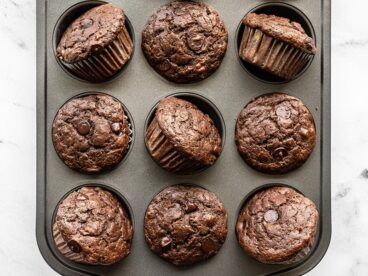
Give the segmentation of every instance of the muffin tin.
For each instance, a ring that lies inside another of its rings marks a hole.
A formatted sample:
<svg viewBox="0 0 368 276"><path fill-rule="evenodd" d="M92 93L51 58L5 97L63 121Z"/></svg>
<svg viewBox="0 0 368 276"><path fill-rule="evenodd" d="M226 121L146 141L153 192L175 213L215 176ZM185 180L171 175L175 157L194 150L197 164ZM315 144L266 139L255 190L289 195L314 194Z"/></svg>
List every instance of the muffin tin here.
<svg viewBox="0 0 368 276"><path fill-rule="evenodd" d="M50 0L37 0L38 51L37 57L37 240L41 253L50 266L63 275L278 275L300 275L312 269L322 258L329 244L331 231L330 186L330 0L308 1L296 0L273 3L268 1L238 0L229 1L213 0L204 1L215 8L223 18L229 34L228 50L220 68L206 80L190 84L176 84L166 81L150 67L140 48L141 33L147 20L154 10L168 1L160 0L111 0L112 3L122 8L130 20L128 24L136 50L129 64L110 81L96 84L81 81L65 71L55 57L54 50L63 25L60 20L69 20L77 14L102 1ZM143 220L146 208L153 197L165 187L179 183L197 184L215 193L224 204L228 214L228 231L227 240L217 255L209 260L189 267L178 268L163 260L150 251L144 240L143 231ZM300 168L290 173L279 175L262 174L249 167L238 154L234 140L235 124L239 112L253 98L269 92L283 92L300 98L307 106L314 116L317 132L316 148L306 163ZM238 213L244 202L255 191L278 183L295 188L315 202L320 214L319 230L315 246L308 258L300 263L289 265L269 265L261 264L245 254L237 242L235 227ZM53 147L51 132L52 122L57 111L66 101L84 92L104 92L119 99L130 112L131 122L135 127L134 142L126 159L110 172L93 175L79 173L68 168L59 158ZM134 235L131 254L123 260L111 266L93 266L74 263L63 258L57 250L52 237L52 222L56 206L65 195L81 186L92 184L102 186L115 193L129 210L134 228ZM218 160L212 167L191 175L179 176L164 171L151 159L144 145L145 130L156 104L162 98L176 93L180 96L194 101L203 111L208 112L222 132L223 150ZM239 34L243 27L240 23L244 15L254 8L271 11L277 15L292 16L298 15L308 19L307 24L316 40L318 51L314 59L296 80L287 83L268 78L243 64L238 57ZM242 66L251 71L255 78L243 70ZM74 13L64 12L73 7Z"/></svg>

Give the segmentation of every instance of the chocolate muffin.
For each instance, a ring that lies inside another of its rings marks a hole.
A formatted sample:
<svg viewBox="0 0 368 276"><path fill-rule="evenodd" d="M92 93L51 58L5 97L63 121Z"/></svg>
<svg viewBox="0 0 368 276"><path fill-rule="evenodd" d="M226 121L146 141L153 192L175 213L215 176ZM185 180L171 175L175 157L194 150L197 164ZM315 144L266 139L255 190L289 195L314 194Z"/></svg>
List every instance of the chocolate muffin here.
<svg viewBox="0 0 368 276"><path fill-rule="evenodd" d="M133 43L125 26L125 16L123 10L110 4L103 4L89 10L73 21L63 34L56 50L57 56L65 67L82 79L93 82L99 82L107 80L121 70L131 57L133 50Z"/></svg>
<svg viewBox="0 0 368 276"><path fill-rule="evenodd" d="M261 262L271 264L289 264L297 262L303 259L310 251L313 245L317 231L318 217L318 212L314 203L309 199L292 189L285 187L272 187L257 193L245 204L239 215L236 227L239 242L244 251L254 258Z"/></svg>
<svg viewBox="0 0 368 276"><path fill-rule="evenodd" d="M108 265L116 262L126 257L130 252L133 233L132 225L129 217L125 209L115 196L108 191L98 187L84 187L71 193L59 204L57 208L53 226L53 236L57 249L68 259L76 262L97 265Z"/></svg>
<svg viewBox="0 0 368 276"><path fill-rule="evenodd" d="M281 93L265 94L257 98L248 103L239 115L236 125L236 143L239 151L248 165L261 172L275 174L288 172L300 166L307 160L314 148L316 143L316 131L314 121L312 115L302 101L292 96Z"/></svg>
<svg viewBox="0 0 368 276"><path fill-rule="evenodd" d="M146 146L151 156L165 169L171 172L179 174L189 174L212 165L220 154L222 149L220 135L212 120L208 115L203 113L198 107L188 101L173 97L169 97L160 101L157 107L154 118L150 124L146 132L145 141Z"/></svg>
<svg viewBox="0 0 368 276"><path fill-rule="evenodd" d="M171 81L178 83L185 83L197 81L205 79L219 67L226 52L227 47L228 35L223 22L218 13L211 7L203 3L199 3L190 1L174 1L160 7L149 19L142 34L142 49L150 65L161 75Z"/></svg>
<svg viewBox="0 0 368 276"><path fill-rule="evenodd" d="M283 79L288 80L294 79L296 75L300 73L304 67L313 57L316 53L315 43L312 38L308 36L300 24L285 18L272 15L248 13L243 20L245 28L239 51L239 55L243 60L252 64L266 71Z"/></svg>
<svg viewBox="0 0 368 276"><path fill-rule="evenodd" d="M129 147L132 133L128 119L120 102L110 96L103 94L94 94L71 99L60 108L53 122L52 129L52 136L55 149L58 154L65 164L71 168L83 172L94 173L109 169L118 164L125 155Z"/></svg>
<svg viewBox="0 0 368 276"><path fill-rule="evenodd" d="M183 185L176 185L167 188L154 197L147 208L144 221L144 233L146 241L151 250L158 255L168 261L178 266L185 265L190 265L209 258L210 257L216 255L225 241L227 233L227 214L222 203L218 199L215 194L197 186Z"/></svg>

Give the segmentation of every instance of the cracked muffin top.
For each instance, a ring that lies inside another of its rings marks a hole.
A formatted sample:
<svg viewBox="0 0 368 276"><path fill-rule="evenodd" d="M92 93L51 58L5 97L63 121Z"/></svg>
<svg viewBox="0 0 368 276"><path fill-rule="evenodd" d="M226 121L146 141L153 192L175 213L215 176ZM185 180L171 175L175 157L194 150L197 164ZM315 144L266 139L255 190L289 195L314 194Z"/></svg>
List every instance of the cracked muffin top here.
<svg viewBox="0 0 368 276"><path fill-rule="evenodd" d="M236 141L239 152L247 163L255 169L265 173L286 173L300 166L307 160L314 148L316 143L316 131L314 121L312 115L302 101L292 96L281 93L274 93L261 96L248 103L239 115L236 125Z"/></svg>
<svg viewBox="0 0 368 276"><path fill-rule="evenodd" d="M220 65L227 48L228 35L223 22L218 13L212 8L206 4L189 1L174 1L160 7L149 19L142 34L142 49L150 65L160 74L164 77L174 82L183 83L198 81L204 79L214 72Z"/></svg>
<svg viewBox="0 0 368 276"><path fill-rule="evenodd" d="M299 23L290 20L290 19L273 15L260 14L252 13L248 13L243 20L244 24L252 28L259 29L263 32L272 37L282 41L288 43L301 50L308 53L312 54L316 54L317 49L316 48L315 43L312 38L307 35L305 31Z"/></svg>
<svg viewBox="0 0 368 276"><path fill-rule="evenodd" d="M74 98L63 105L59 110L53 122L52 129L52 136L55 149L60 157L66 165L73 169L78 170L83 172L94 173L111 168L118 164L125 155L129 146L131 132L126 115L120 102L107 95L101 94L96 94Z"/></svg>
<svg viewBox="0 0 368 276"><path fill-rule="evenodd" d="M175 148L177 150L186 155L190 158L201 162L204 166L209 166L214 163L221 152L221 137L212 119L206 114L199 110L197 106L187 101L174 97L168 97L162 100L161 100L156 110L155 117L161 129L166 137Z"/></svg>
<svg viewBox="0 0 368 276"><path fill-rule="evenodd" d="M66 63L74 63L85 59L91 55L98 53L113 41L124 27L125 23L125 16L123 10L110 4L103 4L89 10L76 19L72 23L65 31L62 36L57 48L57 56Z"/></svg>
<svg viewBox="0 0 368 276"><path fill-rule="evenodd" d="M309 199L292 189L287 187L272 187L257 193L245 204L238 217L236 228L239 242L242 248L250 255L259 261L265 263L284 264L298 262L309 253L316 236L318 220L318 212L314 203Z"/></svg>
<svg viewBox="0 0 368 276"><path fill-rule="evenodd" d="M91 264L101 264L105 265L113 263L127 256L130 252L132 236L133 236L132 224L126 211L116 197L108 191L98 187L83 187L77 191L70 193L58 206L54 223L54 237L56 232L60 232L63 241L73 253L69 256L75 255L78 261ZM62 244L59 240L55 240L58 246Z"/></svg>
<svg viewBox="0 0 368 276"><path fill-rule="evenodd" d="M223 205L215 194L197 186L185 185L175 185L165 189L153 198L146 211L144 223L144 230L146 242L152 251L168 261L176 265L190 265L206 259L216 254L220 249L226 238L227 232L227 214Z"/></svg>

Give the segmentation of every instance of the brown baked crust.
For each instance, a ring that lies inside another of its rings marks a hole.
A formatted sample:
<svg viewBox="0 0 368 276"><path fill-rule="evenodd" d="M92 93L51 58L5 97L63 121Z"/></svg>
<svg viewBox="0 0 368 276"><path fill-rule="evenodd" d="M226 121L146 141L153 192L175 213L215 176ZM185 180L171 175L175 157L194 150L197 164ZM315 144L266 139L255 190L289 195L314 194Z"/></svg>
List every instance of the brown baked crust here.
<svg viewBox="0 0 368 276"><path fill-rule="evenodd" d="M220 65L225 54L227 47L228 35L223 22L218 13L211 7L203 3L199 3L190 1L174 1L160 7L149 19L142 34L142 49L150 65L160 74L164 77L174 82L183 83L198 81L204 79L214 72Z"/></svg>
<svg viewBox="0 0 368 276"><path fill-rule="evenodd" d="M116 262L129 255L133 233L132 225L126 211L116 197L112 195L109 191L96 187L84 187L76 191L71 193L60 203L57 209L54 225L61 235L65 242L75 254L79 255L81 262L106 265Z"/></svg>
<svg viewBox="0 0 368 276"><path fill-rule="evenodd" d="M263 263L288 263L291 259L293 263L301 260L296 256L305 249L309 251L314 242L317 230L318 220L318 212L314 203L309 199L292 189L285 187L272 187L257 193L248 201L239 214L236 228L239 242L242 248L251 256Z"/></svg>
<svg viewBox="0 0 368 276"><path fill-rule="evenodd" d="M174 147L177 150L184 154L189 158L200 162L205 166L209 166L213 164L221 152L221 137L211 118L200 110L193 104L187 101L173 97L168 97L161 100L156 110L155 117L161 129L166 137Z"/></svg>
<svg viewBox="0 0 368 276"><path fill-rule="evenodd" d="M314 148L316 143L316 133L314 121L312 115L302 101L292 96L281 93L274 93L261 96L248 103L239 115L236 125L236 142L239 152L247 163L255 169L265 173L286 173L300 166L307 160Z"/></svg>
<svg viewBox="0 0 368 276"><path fill-rule="evenodd" d="M316 55L316 48L315 43L312 38L307 35L305 31L299 23L290 20L290 19L273 15L260 14L252 13L248 13L243 20L244 24L252 28L259 29L263 32L272 37L282 41L288 43L301 50L310 54Z"/></svg>
<svg viewBox="0 0 368 276"><path fill-rule="evenodd" d="M125 16L123 10L110 4L103 4L89 10L76 19L66 30L63 34L57 48L57 56L66 63L72 63L86 59L90 56L98 54L108 45L115 40L120 32L125 26Z"/></svg>
<svg viewBox="0 0 368 276"><path fill-rule="evenodd" d="M146 241L151 250L163 258L176 265L190 265L206 259L217 254L226 238L227 232L227 214L223 205L213 193L199 187L187 185L176 185L167 188L154 197L150 203L146 211L144 223L144 232Z"/></svg>
<svg viewBox="0 0 368 276"><path fill-rule="evenodd" d="M52 136L55 149L60 157L66 165L73 169L85 172L99 172L113 167L119 163L126 153L129 146L131 131L121 103L107 95L99 94L95 94L72 99L63 105L59 110L54 120L52 127Z"/></svg>

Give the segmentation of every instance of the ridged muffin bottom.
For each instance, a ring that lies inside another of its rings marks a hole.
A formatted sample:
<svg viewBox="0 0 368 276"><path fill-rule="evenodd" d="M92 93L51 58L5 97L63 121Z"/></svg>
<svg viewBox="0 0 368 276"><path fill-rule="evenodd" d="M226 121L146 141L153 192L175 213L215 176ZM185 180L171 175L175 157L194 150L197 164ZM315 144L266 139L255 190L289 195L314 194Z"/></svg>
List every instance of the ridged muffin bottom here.
<svg viewBox="0 0 368 276"><path fill-rule="evenodd" d="M53 227L53 237L57 248L63 256L72 261L82 263L88 263L86 262L85 262L83 257L81 254L73 252L69 247L63 237L57 226L57 224L58 223L54 222Z"/></svg>
<svg viewBox="0 0 368 276"><path fill-rule="evenodd" d="M276 39L267 35L258 29L256 29L246 26L240 47L239 54L243 60L255 65L266 71L286 80L290 80L294 79L296 75L300 73L306 64L312 59L313 55L303 51L289 44Z"/></svg>
<svg viewBox="0 0 368 276"><path fill-rule="evenodd" d="M128 62L131 57L133 50L133 43L127 30L124 26L122 30L118 35L115 40L103 49L101 53L97 55L93 55L86 59L73 63L69 63L63 62L63 65L67 67L71 71L81 78L93 82L98 82L106 80L110 78L123 68L124 65Z"/></svg>
<svg viewBox="0 0 368 276"><path fill-rule="evenodd" d="M205 167L199 162L188 157L176 150L170 141L166 137L162 131L155 117L147 129L145 140L146 146L152 157L166 170L174 173L183 174L191 173Z"/></svg>

